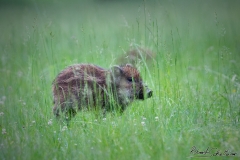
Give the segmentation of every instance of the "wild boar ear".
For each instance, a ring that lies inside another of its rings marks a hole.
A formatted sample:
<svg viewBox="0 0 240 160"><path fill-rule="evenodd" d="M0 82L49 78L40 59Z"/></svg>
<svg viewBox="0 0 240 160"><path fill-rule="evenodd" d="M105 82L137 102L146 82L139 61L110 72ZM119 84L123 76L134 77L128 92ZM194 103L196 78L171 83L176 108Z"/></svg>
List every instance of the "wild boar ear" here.
<svg viewBox="0 0 240 160"><path fill-rule="evenodd" d="M123 71L121 67L120 66L114 65L111 69L113 77L117 77L121 76Z"/></svg>
<svg viewBox="0 0 240 160"><path fill-rule="evenodd" d="M133 66L133 65L129 63L127 63L126 66L134 67Z"/></svg>
<svg viewBox="0 0 240 160"><path fill-rule="evenodd" d="M111 79L113 83L118 84L122 76L123 72L122 68L120 66L116 66L116 65L112 67L111 70Z"/></svg>

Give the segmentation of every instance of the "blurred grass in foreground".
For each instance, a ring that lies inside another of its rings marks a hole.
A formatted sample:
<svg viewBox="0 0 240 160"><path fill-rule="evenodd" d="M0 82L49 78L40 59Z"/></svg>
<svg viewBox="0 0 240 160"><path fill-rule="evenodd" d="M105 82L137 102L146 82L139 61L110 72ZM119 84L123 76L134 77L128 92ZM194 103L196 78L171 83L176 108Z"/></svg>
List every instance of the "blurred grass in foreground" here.
<svg viewBox="0 0 240 160"><path fill-rule="evenodd" d="M96 0L67 3L63 1L44 2L36 1L26 1L17 5L4 3L0 8L0 45L1 51L0 72L2 76L0 80L0 155L1 159L177 159L184 159L199 155L190 153L194 145L201 151L204 151L210 146L211 152L206 155L210 156L218 151L221 152L238 153L234 156L221 155L226 159L238 159L240 154L239 118L240 114L240 84L239 79L240 25L238 1L180 1L153 1L113 2ZM121 115L109 113L105 118L95 116L95 112L79 112L68 127L62 122L57 122L52 113L52 106L51 83L56 74L67 66L76 63L93 63L106 68L116 63L116 59L127 51L130 45L134 47L144 46L156 53L155 59L138 67L141 71L143 78L154 91L154 97L144 102L135 102Z"/></svg>

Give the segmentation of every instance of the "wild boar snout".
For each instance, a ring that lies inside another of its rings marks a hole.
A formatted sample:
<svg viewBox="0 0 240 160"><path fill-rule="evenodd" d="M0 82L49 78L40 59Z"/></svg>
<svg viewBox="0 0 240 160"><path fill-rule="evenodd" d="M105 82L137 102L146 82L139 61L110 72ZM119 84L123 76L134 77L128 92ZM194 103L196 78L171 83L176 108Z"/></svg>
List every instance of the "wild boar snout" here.
<svg viewBox="0 0 240 160"><path fill-rule="evenodd" d="M137 97L138 99L142 100L152 97L153 91L146 86L144 86L143 89L141 89Z"/></svg>
<svg viewBox="0 0 240 160"><path fill-rule="evenodd" d="M148 88L147 89L146 94L147 92L147 98L148 98L152 97L153 91Z"/></svg>

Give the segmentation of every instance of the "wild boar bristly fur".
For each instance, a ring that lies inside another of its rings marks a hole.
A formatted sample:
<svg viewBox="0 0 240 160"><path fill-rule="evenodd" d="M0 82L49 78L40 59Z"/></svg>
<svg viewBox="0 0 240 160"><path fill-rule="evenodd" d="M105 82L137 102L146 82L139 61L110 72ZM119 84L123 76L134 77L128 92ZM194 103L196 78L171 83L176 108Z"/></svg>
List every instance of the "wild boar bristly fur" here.
<svg viewBox="0 0 240 160"><path fill-rule="evenodd" d="M54 102L53 113L58 117L61 112L66 114L70 114L70 116L74 116L78 110L101 107L105 111L109 110L113 107L118 108L122 111L135 99L142 99L148 98L152 96L152 92L143 82L138 70L131 65L127 64L123 66L113 66L111 69L107 70L95 65L91 64L76 64L68 67L59 73L53 82L53 88L52 86Z"/></svg>

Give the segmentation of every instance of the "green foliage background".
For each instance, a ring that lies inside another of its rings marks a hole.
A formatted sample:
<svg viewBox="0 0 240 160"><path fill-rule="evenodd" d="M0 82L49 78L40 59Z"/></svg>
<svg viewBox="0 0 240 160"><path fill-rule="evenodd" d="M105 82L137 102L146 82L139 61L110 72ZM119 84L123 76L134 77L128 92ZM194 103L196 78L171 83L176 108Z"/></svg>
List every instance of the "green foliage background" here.
<svg viewBox="0 0 240 160"><path fill-rule="evenodd" d="M0 85L0 159L184 159L202 155L191 153L192 147L196 146L200 151L204 151L209 147L211 151L203 156L209 156L217 160L222 152L222 159L239 159L240 153L240 135L239 131L240 103L240 36L239 1L229 0L192 1L188 0L180 1L169 0L157 1L109 1L105 0L79 1L0 1ZM56 74L69 65L76 63L92 63L107 68L117 63L116 59L126 53L130 46L135 47L142 46L150 49L157 55L153 60L138 66L145 81L154 92L154 97L142 102L135 101L122 115L109 113L104 118L91 111L79 112L75 118L71 121L69 126L56 120L52 113L52 103L51 84ZM229 156L225 153L236 153L236 156ZM212 156L218 152L218 156Z"/></svg>

